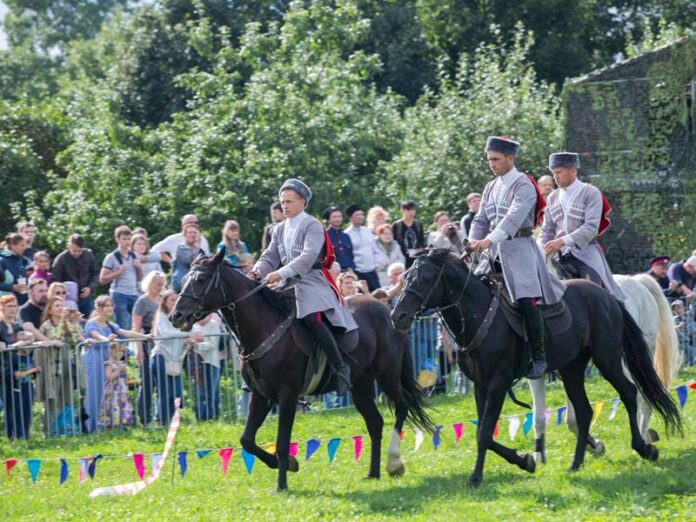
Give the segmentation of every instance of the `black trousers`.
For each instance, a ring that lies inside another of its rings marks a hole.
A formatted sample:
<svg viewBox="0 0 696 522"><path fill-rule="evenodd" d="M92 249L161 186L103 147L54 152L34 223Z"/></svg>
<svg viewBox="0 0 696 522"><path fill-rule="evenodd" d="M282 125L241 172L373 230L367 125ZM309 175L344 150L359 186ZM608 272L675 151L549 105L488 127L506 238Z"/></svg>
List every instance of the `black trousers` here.
<svg viewBox="0 0 696 522"><path fill-rule="evenodd" d="M579 278L580 279L587 279L601 286L604 286L601 278L597 272L582 261L574 256L570 253L562 255L559 255L557 263L560 267L561 275L563 279Z"/></svg>

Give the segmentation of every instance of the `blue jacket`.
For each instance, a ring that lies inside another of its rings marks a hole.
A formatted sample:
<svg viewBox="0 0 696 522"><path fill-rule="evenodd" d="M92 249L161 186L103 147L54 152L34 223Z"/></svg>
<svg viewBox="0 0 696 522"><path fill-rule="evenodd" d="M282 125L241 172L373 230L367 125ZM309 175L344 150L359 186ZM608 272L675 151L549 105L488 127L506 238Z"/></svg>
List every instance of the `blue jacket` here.
<svg viewBox="0 0 696 522"><path fill-rule="evenodd" d="M27 299L27 294L19 294L12 291L12 286L17 283L18 278L22 277L28 279L26 270L30 263L28 259L23 256L15 254L6 248L0 251L0 270L4 276L4 280L0 284L0 295L12 293L16 296L20 305L24 303Z"/></svg>

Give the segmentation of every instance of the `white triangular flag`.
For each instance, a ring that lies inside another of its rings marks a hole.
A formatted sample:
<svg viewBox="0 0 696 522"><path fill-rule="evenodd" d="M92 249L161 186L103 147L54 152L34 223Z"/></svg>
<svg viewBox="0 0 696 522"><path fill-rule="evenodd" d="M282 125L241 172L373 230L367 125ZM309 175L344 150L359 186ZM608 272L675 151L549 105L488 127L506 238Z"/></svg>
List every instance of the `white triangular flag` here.
<svg viewBox="0 0 696 522"><path fill-rule="evenodd" d="M156 470L160 464L162 459L162 454L160 453L153 453L151 456L152 470Z"/></svg>
<svg viewBox="0 0 696 522"><path fill-rule="evenodd" d="M424 440L424 435L422 430L417 428L415 430L415 452L416 450L417 452Z"/></svg>
<svg viewBox="0 0 696 522"><path fill-rule="evenodd" d="M521 424L521 422L518 416L509 417L509 429L510 441L514 441Z"/></svg>
<svg viewBox="0 0 696 522"><path fill-rule="evenodd" d="M608 420L613 420L617 414L619 405L621 400L617 398L613 400L613 407L611 412L608 418Z"/></svg>

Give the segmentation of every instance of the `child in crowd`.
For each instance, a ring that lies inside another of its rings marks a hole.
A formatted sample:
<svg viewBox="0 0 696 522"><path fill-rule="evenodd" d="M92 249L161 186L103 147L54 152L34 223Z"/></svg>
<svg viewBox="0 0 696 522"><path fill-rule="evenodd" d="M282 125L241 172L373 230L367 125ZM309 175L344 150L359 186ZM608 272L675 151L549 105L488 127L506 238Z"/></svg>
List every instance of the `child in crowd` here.
<svg viewBox="0 0 696 522"><path fill-rule="evenodd" d="M44 250L34 253L33 260L34 269L31 277L42 279L46 281L47 285L51 285L52 276L51 272L49 272L51 264L50 254Z"/></svg>
<svg viewBox="0 0 696 522"><path fill-rule="evenodd" d="M100 408L100 424L107 428L124 428L134 424L133 410L128 394L128 387L127 364L125 360L125 346L120 343L111 343L109 349L109 359L105 364L105 378L102 402Z"/></svg>

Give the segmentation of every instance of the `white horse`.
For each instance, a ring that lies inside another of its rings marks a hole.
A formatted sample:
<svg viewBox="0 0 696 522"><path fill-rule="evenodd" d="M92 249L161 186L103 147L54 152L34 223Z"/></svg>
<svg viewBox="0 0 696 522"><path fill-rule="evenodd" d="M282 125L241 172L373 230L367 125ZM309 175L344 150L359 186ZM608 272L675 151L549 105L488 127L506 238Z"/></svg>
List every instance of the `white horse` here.
<svg viewBox="0 0 696 522"><path fill-rule="evenodd" d="M641 328L652 354L656 372L666 389L679 370L678 341L669 304L656 281L649 274L639 274L634 276L614 275L614 279L626 296L624 304L630 314ZM545 464L545 440L546 414L545 378L528 381L533 397L535 444L534 459ZM647 443L659 440L658 432L648 428L652 410L641 394L638 394L638 421L641 434ZM572 433L578 433L574 410L569 400L567 404L566 422ZM602 455L605 451L604 444L588 435L588 450L595 455ZM624 372L631 381L630 376L624 364ZM549 270L555 271L549 262Z"/></svg>

